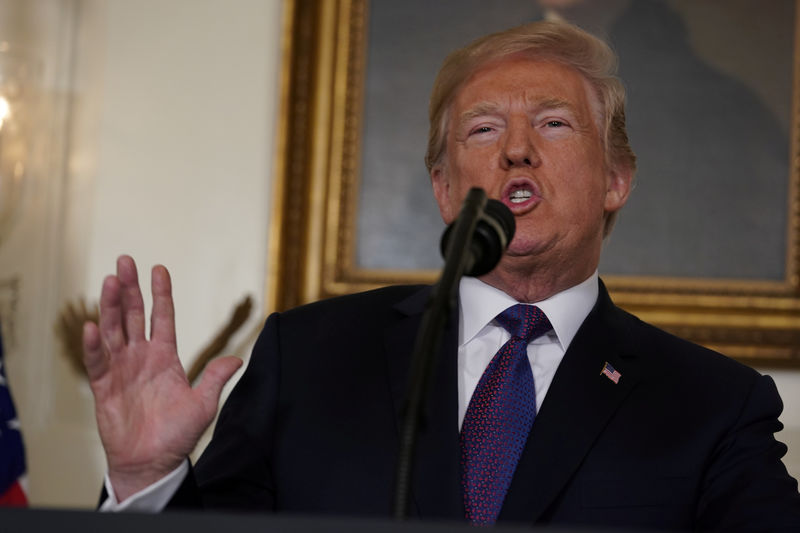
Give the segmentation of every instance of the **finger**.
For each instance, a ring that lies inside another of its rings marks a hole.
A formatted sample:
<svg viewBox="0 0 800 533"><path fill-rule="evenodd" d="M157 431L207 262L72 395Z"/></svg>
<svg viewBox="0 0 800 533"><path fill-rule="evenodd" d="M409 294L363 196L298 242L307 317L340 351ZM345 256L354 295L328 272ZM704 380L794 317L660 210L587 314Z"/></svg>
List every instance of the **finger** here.
<svg viewBox="0 0 800 533"><path fill-rule="evenodd" d="M223 386L227 383L236 371L244 364L240 358L232 356L227 356L216 359L209 363L204 371L200 381L196 388L196 392L199 396L205 411L213 416L216 412Z"/></svg>
<svg viewBox="0 0 800 533"><path fill-rule="evenodd" d="M83 340L84 362L90 382L93 382L102 377L108 370L108 358L103 349L98 326L91 321L87 321L83 327Z"/></svg>
<svg viewBox="0 0 800 533"><path fill-rule="evenodd" d="M132 257L124 255L117 259L117 273L121 286L121 301L122 323L123 330L129 342L141 341L145 339L145 316L143 300L139 284L138 275L135 263Z"/></svg>
<svg viewBox="0 0 800 533"><path fill-rule="evenodd" d="M156 340L160 342L176 345L174 306L172 295L171 282L168 270L163 265L157 265L152 268L151 278L152 286L153 308L151 318L151 340Z"/></svg>
<svg viewBox="0 0 800 533"><path fill-rule="evenodd" d="M125 338L122 326L121 311L120 288L120 280L115 276L107 276L104 281L100 301L99 333L102 342L104 342L111 355L120 351L125 345Z"/></svg>

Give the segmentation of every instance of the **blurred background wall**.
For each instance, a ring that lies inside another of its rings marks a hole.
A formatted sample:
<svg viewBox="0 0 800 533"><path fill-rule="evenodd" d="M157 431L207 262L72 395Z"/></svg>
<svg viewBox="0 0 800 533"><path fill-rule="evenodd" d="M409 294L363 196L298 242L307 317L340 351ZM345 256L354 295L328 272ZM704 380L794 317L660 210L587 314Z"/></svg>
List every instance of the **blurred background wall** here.
<svg viewBox="0 0 800 533"><path fill-rule="evenodd" d="M37 118L37 156L26 173L24 203L0 244L0 297L8 376L16 403L28 456L29 495L33 505L93 507L105 468L95 428L92 396L85 381L67 364L53 330L65 303L81 296L96 302L103 277L114 270L116 256L126 252L138 259L142 284L149 287L149 268L156 263L166 264L173 274L180 353L185 366L226 321L236 303L245 295L253 295L255 312L242 329L242 336L262 319L274 128L277 112L282 6L280 0L0 0L0 40L22 44L39 69L42 111Z"/></svg>

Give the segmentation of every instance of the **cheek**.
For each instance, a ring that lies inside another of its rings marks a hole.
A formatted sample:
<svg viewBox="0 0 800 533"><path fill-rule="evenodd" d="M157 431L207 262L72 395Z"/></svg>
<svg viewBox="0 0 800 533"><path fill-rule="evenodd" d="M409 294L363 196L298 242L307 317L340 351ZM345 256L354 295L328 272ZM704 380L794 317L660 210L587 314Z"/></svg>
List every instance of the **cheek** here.
<svg viewBox="0 0 800 533"><path fill-rule="evenodd" d="M448 203L455 208L453 215L457 215L464 198L471 187L476 186L484 186L481 182L481 177L488 174L480 165L480 159L476 158L467 158L462 154L458 154L462 157L454 157L448 163Z"/></svg>
<svg viewBox="0 0 800 533"><path fill-rule="evenodd" d="M438 205L442 219L446 224L450 224L458 215L462 201L466 194L467 190L463 189L461 175L457 169L453 173L454 167L450 164L447 165L448 171L444 171L433 179L434 195Z"/></svg>
<svg viewBox="0 0 800 533"><path fill-rule="evenodd" d="M559 174L564 177L573 181L573 192L577 201L584 203L589 207L594 206L603 207L605 200L605 193L608 185L604 169L604 160L593 150L573 150L564 161L564 166Z"/></svg>
<svg viewBox="0 0 800 533"><path fill-rule="evenodd" d="M480 187L487 191L491 195L493 187L493 181L497 180L497 172L496 165L492 165L493 158L489 155L471 154L471 158L463 158L455 163L452 167L454 170L451 183L451 189L453 190L455 201L460 205L469 190L473 187Z"/></svg>
<svg viewBox="0 0 800 533"><path fill-rule="evenodd" d="M602 218L605 211L606 200L604 176L576 165L565 165L559 174L560 178L557 182L551 184L553 194L557 205L556 209L565 217L575 220L584 220Z"/></svg>

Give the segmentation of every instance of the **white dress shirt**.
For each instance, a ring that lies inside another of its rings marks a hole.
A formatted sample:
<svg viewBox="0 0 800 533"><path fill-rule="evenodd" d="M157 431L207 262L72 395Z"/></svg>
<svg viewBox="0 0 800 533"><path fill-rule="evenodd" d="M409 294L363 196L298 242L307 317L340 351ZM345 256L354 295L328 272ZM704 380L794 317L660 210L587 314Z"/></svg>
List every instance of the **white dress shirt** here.
<svg viewBox="0 0 800 533"><path fill-rule="evenodd" d="M105 477L105 486L108 496L99 507L99 511L110 512L132 511L143 512L159 512L163 510L169 501L179 488L189 471L189 463L187 458L181 465L166 476L154 483L127 498L122 502L118 502L107 473Z"/></svg>
<svg viewBox="0 0 800 533"><path fill-rule="evenodd" d="M474 278L464 277L460 284L459 332L458 347L459 428L462 422L470 399L482 374L497 351L510 337L508 332L493 321L495 317L509 307L519 303L505 293ZM528 347L528 355L533 373L537 407L541 406L557 368L576 333L597 300L598 292L598 276L596 272L590 278L578 285L535 304L544 312L553 327L549 333L531 341ZM178 489L188 472L188 459L175 470L157 482L121 502L117 501L107 474L105 478L105 485L109 496L100 507L100 511L139 511L160 512Z"/></svg>
<svg viewBox="0 0 800 533"><path fill-rule="evenodd" d="M495 322L494 318L509 307L519 303L505 293L474 278L464 277L459 285L460 295L458 352L459 428L462 422L471 397L484 371L493 357L503 344L509 340L510 334ZM534 379L537 409L541 406L560 362L578 330L596 302L599 293L598 276L597 272L580 284L540 302L532 303L543 311L554 328L549 333L533 340L528 346L528 355Z"/></svg>

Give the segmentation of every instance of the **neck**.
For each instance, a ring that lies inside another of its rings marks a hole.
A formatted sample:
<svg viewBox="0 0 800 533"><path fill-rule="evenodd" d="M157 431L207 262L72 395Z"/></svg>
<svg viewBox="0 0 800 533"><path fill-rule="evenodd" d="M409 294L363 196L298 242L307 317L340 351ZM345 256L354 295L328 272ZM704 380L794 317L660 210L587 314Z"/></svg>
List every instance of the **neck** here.
<svg viewBox="0 0 800 533"><path fill-rule="evenodd" d="M587 262L586 267L576 268L574 264L562 264L547 267L543 265L531 264L529 258L522 258L505 256L501 262L494 270L480 278L484 282L504 292L519 302L526 303L534 303L542 301L558 293L575 286L589 278L596 271L598 262Z"/></svg>

